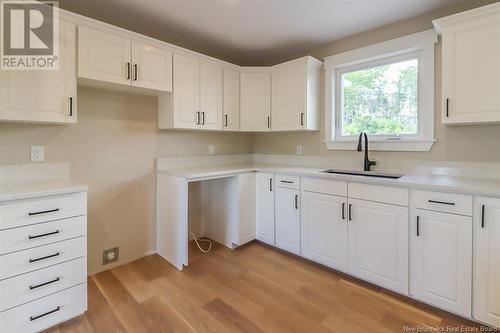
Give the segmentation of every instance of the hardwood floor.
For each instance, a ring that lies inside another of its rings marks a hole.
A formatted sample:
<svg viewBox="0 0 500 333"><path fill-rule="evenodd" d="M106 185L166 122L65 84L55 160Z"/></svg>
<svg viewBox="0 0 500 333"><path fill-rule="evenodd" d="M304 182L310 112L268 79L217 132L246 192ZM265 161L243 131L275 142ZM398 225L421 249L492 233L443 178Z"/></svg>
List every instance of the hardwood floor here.
<svg viewBox="0 0 500 333"><path fill-rule="evenodd" d="M190 266L182 272L178 271L157 255L149 256L123 266L91 276L88 280L89 310L83 315L53 328L49 332L269 332L403 332L405 326L426 328L455 327L466 326L480 328L478 324L419 303L266 246L259 243L252 243L232 251L216 243L211 253L202 255L194 246L190 246Z"/></svg>

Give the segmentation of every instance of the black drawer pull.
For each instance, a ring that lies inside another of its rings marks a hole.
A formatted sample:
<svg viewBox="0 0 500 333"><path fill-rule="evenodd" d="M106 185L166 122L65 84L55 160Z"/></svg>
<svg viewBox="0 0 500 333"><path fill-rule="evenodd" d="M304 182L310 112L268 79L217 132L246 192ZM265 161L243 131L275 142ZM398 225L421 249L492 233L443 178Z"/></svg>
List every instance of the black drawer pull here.
<svg viewBox="0 0 500 333"><path fill-rule="evenodd" d="M294 182L293 181L281 180L279 181L282 183L293 184Z"/></svg>
<svg viewBox="0 0 500 333"><path fill-rule="evenodd" d="M342 204L342 220L345 220L345 205L347 204L343 203Z"/></svg>
<svg viewBox="0 0 500 333"><path fill-rule="evenodd" d="M417 216L416 223L416 233L417 237L420 236L420 216Z"/></svg>
<svg viewBox="0 0 500 333"><path fill-rule="evenodd" d="M38 258L33 259L29 259L30 264L31 263L46 259L52 258L60 255L60 252L56 252L55 254L50 255Z"/></svg>
<svg viewBox="0 0 500 333"><path fill-rule="evenodd" d="M59 305L58 307L52 310L40 315L34 316L30 316L30 321L33 321L48 315L56 312L60 310L61 309Z"/></svg>
<svg viewBox="0 0 500 333"><path fill-rule="evenodd" d="M273 178L270 178L269 181L269 188L272 193L273 190Z"/></svg>
<svg viewBox="0 0 500 333"><path fill-rule="evenodd" d="M30 291L31 290L44 286L60 281L60 279L58 276L57 278L50 281L47 281L47 282L32 286L29 286Z"/></svg>
<svg viewBox="0 0 500 333"><path fill-rule="evenodd" d="M440 201L432 200L428 200L429 203L441 204L445 205L449 205L453 206L456 204L453 202L448 202Z"/></svg>
<svg viewBox="0 0 500 333"><path fill-rule="evenodd" d="M55 209L48 210L44 211L34 212L29 212L28 214L29 216L33 216L43 214L58 212L61 209L57 208Z"/></svg>
<svg viewBox="0 0 500 333"><path fill-rule="evenodd" d="M485 205L482 205L481 221L481 227L484 228L485 226Z"/></svg>
<svg viewBox="0 0 500 333"><path fill-rule="evenodd" d="M298 204L298 195L295 195L295 209L299 209Z"/></svg>
<svg viewBox="0 0 500 333"><path fill-rule="evenodd" d="M28 236L28 239L34 239L38 238L52 235L57 234L61 231L57 230L56 231L43 234L32 236Z"/></svg>
<svg viewBox="0 0 500 333"><path fill-rule="evenodd" d="M352 204L349 204L348 207L348 220L351 221L352 221Z"/></svg>

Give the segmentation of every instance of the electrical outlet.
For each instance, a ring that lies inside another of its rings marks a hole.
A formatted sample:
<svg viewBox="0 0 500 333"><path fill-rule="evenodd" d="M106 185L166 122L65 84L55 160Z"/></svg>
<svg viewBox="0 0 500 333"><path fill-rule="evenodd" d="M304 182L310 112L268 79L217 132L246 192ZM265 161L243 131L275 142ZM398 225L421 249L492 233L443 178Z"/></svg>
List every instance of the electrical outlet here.
<svg viewBox="0 0 500 333"><path fill-rule="evenodd" d="M108 249L103 251L103 265L109 264L115 262L117 262L119 259L119 247L115 247L115 248Z"/></svg>
<svg viewBox="0 0 500 333"><path fill-rule="evenodd" d="M208 147L208 154L212 155L215 154L215 145L211 144L209 144Z"/></svg>
<svg viewBox="0 0 500 333"><path fill-rule="evenodd" d="M296 145L296 154L298 155L302 155L303 153L303 146L301 145Z"/></svg>
<svg viewBox="0 0 500 333"><path fill-rule="evenodd" d="M44 160L44 146L31 146L31 162L43 162Z"/></svg>

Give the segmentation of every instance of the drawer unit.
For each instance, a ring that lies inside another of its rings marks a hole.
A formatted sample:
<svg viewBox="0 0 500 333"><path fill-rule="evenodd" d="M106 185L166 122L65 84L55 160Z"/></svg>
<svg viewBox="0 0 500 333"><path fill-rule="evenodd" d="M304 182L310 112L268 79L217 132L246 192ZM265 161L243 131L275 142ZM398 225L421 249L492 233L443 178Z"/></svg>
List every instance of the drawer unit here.
<svg viewBox="0 0 500 333"><path fill-rule="evenodd" d="M87 308L87 287L86 282L76 286L53 294L48 296L25 304L0 313L0 327L2 331L7 333L14 332L24 333L25 332L38 332L53 326L84 313Z"/></svg>
<svg viewBox="0 0 500 333"><path fill-rule="evenodd" d="M409 198L409 192L407 188L391 187L367 184L355 183L348 182L348 193L350 198L360 199L365 200L385 203L403 206L408 206Z"/></svg>
<svg viewBox="0 0 500 333"><path fill-rule="evenodd" d="M86 216L81 216L67 219L48 222L0 231L0 255L26 249L61 241L86 235Z"/></svg>
<svg viewBox="0 0 500 333"><path fill-rule="evenodd" d="M4 311L11 308L74 286L86 282L87 274L87 262L85 257L76 259L19 276L17 276L0 281L0 312Z"/></svg>
<svg viewBox="0 0 500 333"><path fill-rule="evenodd" d="M347 182L339 181L329 180L318 178L304 178L304 176L301 180L301 187L303 191L315 192L320 193L341 196L347 196Z"/></svg>
<svg viewBox="0 0 500 333"><path fill-rule="evenodd" d="M423 209L448 213L470 216L472 216L472 196L459 194L418 190L413 191L413 199L415 207Z"/></svg>
<svg viewBox="0 0 500 333"><path fill-rule="evenodd" d="M300 189L300 177L291 176L283 175L276 175L276 186L279 187L294 189Z"/></svg>
<svg viewBox="0 0 500 333"><path fill-rule="evenodd" d="M84 215L86 215L86 193L82 192L72 194L39 198L23 200L0 202L0 230L49 221Z"/></svg>
<svg viewBox="0 0 500 333"><path fill-rule="evenodd" d="M57 264L80 257L86 256L86 236L76 238L29 249L0 256L0 280L21 274L37 270L48 266Z"/></svg>

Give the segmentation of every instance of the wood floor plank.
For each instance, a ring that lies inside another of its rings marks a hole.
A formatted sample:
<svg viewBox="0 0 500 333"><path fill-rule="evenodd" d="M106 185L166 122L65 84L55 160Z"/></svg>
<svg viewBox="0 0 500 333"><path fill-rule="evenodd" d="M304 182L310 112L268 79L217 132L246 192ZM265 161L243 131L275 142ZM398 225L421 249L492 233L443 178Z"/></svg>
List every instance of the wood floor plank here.
<svg viewBox="0 0 500 333"><path fill-rule="evenodd" d="M84 332L106 333L135 332L253 332L335 332L340 333L361 332L378 333L403 332L405 326L440 329L447 326L457 329L464 326L481 330L481 325L468 320L410 299L275 249L254 242L233 250L215 243L211 253L203 254L190 242L190 265L182 271L177 270L157 254L143 258L114 269L91 276L88 281L89 309L85 314L47 331L51 333Z"/></svg>

